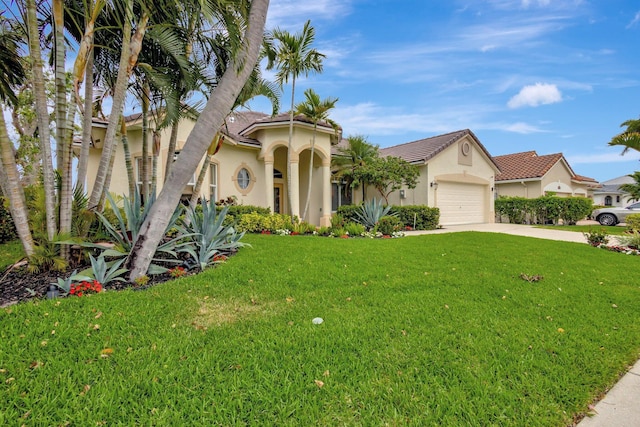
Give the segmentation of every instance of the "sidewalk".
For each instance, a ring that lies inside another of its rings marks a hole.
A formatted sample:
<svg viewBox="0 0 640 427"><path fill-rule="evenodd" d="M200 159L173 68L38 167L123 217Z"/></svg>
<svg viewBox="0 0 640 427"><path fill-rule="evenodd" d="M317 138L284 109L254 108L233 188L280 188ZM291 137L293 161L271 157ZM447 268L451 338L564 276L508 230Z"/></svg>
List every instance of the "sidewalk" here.
<svg viewBox="0 0 640 427"><path fill-rule="evenodd" d="M594 415L586 417L578 423L576 427L640 427L640 359L635 364L595 406ZM575 232L544 229L528 225L494 223L492 224L476 224L447 226L441 229L425 231L414 231L406 232L407 236L426 234L437 234L469 231L502 233L528 237L582 243L588 243L583 233ZM584 223L597 225L594 221Z"/></svg>

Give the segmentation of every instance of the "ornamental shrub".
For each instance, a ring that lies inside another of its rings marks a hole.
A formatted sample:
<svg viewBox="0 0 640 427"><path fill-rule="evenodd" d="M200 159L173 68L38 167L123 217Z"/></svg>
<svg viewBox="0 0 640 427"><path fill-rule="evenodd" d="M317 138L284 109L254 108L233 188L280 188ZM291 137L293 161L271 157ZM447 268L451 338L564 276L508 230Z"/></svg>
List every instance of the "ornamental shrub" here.
<svg viewBox="0 0 640 427"><path fill-rule="evenodd" d="M345 222L357 222L358 217L356 212L360 210L360 205L341 205L337 210L337 214L341 215Z"/></svg>
<svg viewBox="0 0 640 427"><path fill-rule="evenodd" d="M608 235L604 229L602 228L595 230L591 229L587 232L583 233L587 240L590 245L596 247L602 245L606 245L609 241Z"/></svg>
<svg viewBox="0 0 640 427"><path fill-rule="evenodd" d="M349 235L353 237L358 236L359 236L366 231L364 226L361 224L353 222L348 222L343 227Z"/></svg>
<svg viewBox="0 0 640 427"><path fill-rule="evenodd" d="M0 197L0 243L4 243L8 241L15 240L17 237L15 228L14 223L10 214L8 207L8 202L4 198Z"/></svg>
<svg viewBox="0 0 640 427"><path fill-rule="evenodd" d="M374 231L382 233L384 235L392 235L396 232L400 231L404 227L402 221L398 218L394 216L384 216L379 219Z"/></svg>
<svg viewBox="0 0 640 427"><path fill-rule="evenodd" d="M439 208L426 206L427 205L411 205L407 206L393 206L393 210L402 223L403 228L408 229L409 227L414 230L432 230L437 228L439 224Z"/></svg>
<svg viewBox="0 0 640 427"><path fill-rule="evenodd" d="M634 232L640 232L640 214L631 214L626 217L625 222L627 227L627 231Z"/></svg>
<svg viewBox="0 0 640 427"><path fill-rule="evenodd" d="M592 200L584 197L570 197L561 199L563 206L560 215L560 217L565 225L575 225L577 221L581 220L589 216L592 211Z"/></svg>
<svg viewBox="0 0 640 427"><path fill-rule="evenodd" d="M239 216L238 222L236 227L237 231L242 232L258 233L264 231L274 232L277 230L285 230L294 231L294 223L291 216L283 214L274 214L253 212L251 213L243 214Z"/></svg>
<svg viewBox="0 0 640 427"><path fill-rule="evenodd" d="M501 196L496 200L494 205L496 213L501 217L506 216L508 219L509 223L524 224L529 205L529 199L522 197L507 197Z"/></svg>

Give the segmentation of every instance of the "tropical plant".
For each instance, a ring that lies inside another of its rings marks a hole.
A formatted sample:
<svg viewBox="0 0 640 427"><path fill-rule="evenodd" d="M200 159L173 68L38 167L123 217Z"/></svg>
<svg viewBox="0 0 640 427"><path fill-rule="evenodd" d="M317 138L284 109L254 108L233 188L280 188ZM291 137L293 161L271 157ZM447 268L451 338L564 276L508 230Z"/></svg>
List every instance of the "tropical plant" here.
<svg viewBox="0 0 640 427"><path fill-rule="evenodd" d="M318 122L325 122L333 128L336 134L338 134L339 125L329 118L329 112L334 108L339 98L328 98L321 100L318 94L312 89L307 89L304 93L305 97L305 101L297 105L295 113L299 115L304 115L313 122L313 133L311 147L309 166L309 173L305 206L301 219L306 221L311 197L311 193L313 173L313 167L317 129Z"/></svg>
<svg viewBox="0 0 640 427"><path fill-rule="evenodd" d="M343 227L350 236L359 236L367 230L365 228L363 224L352 222L347 222Z"/></svg>
<svg viewBox="0 0 640 427"><path fill-rule="evenodd" d="M167 181L145 220L140 231L140 236L145 236L138 239L129 258L130 274L131 280L146 273L152 258L162 239L171 215L178 204L183 190L199 164L211 142L211 129L219 129L251 72L259 56L269 0L252 0L246 25L241 25L242 30L234 34L237 38L237 44L223 75L209 96L206 106L197 120L181 151L180 160L172 168L171 179ZM243 13L232 15L237 19L244 19L247 15Z"/></svg>
<svg viewBox="0 0 640 427"><path fill-rule="evenodd" d="M276 81L281 87L291 79L292 88L291 93L291 107L289 113L288 161L287 177L291 177L291 164L294 111L295 87L297 78L301 75L307 76L312 72L322 72L323 68L322 62L325 56L311 47L315 38L315 30L308 19L301 33L292 34L287 31L277 28L267 37L266 54L268 59L267 70L277 67ZM289 202L292 216L299 216L299 212L294 209L298 204L292 201L292 182L289 178L287 181Z"/></svg>
<svg viewBox="0 0 640 427"><path fill-rule="evenodd" d="M373 186L377 190L387 203L389 195L394 191L399 190L403 185L410 189L416 188L418 182L419 172L418 166L413 165L399 157L389 156L376 158L354 171L354 177L356 181Z"/></svg>
<svg viewBox="0 0 640 427"><path fill-rule="evenodd" d="M179 235L190 243L179 248L177 251L187 253L196 262L201 271L214 262L216 256L222 251L233 251L245 245L240 241L244 235L244 232L238 234L232 226L223 226L228 207L223 208L218 214L214 201L201 200L201 210L197 210L190 205L184 218L176 225Z"/></svg>
<svg viewBox="0 0 640 427"><path fill-rule="evenodd" d="M631 214L626 217L625 221L626 225L626 229L631 232L636 231L640 232L640 214Z"/></svg>
<svg viewBox="0 0 640 427"><path fill-rule="evenodd" d="M628 193L627 201L640 200L640 171L637 171L627 176L631 177L635 182L633 183L627 183L620 185L619 189L624 192Z"/></svg>
<svg viewBox="0 0 640 427"><path fill-rule="evenodd" d="M636 151L640 151L640 119L631 119L622 123L621 127L626 125L627 129L621 133L613 137L608 144L610 146L620 146L624 147L621 155L626 154L631 149Z"/></svg>
<svg viewBox="0 0 640 427"><path fill-rule="evenodd" d="M602 245L606 245L609 241L607 233L603 228L598 229L591 229L587 232L583 233L588 243L592 246L596 247Z"/></svg>
<svg viewBox="0 0 640 427"><path fill-rule="evenodd" d="M395 216L388 215L380 218L374 230L383 234L384 235L393 235L401 230L403 225L401 220Z"/></svg>
<svg viewBox="0 0 640 427"><path fill-rule="evenodd" d="M57 282L50 284L56 286L59 290L63 292L64 296L70 292L73 283L76 279L75 277L77 273L77 270L74 270L71 275L70 275L66 278L57 277Z"/></svg>
<svg viewBox="0 0 640 427"><path fill-rule="evenodd" d="M334 171L334 178L344 180L347 184L345 188L355 188L362 185L362 199L366 200L366 183L360 182L360 176L356 174L359 169L364 167L375 159L379 157L379 147L368 142L365 136L359 135L348 136L345 145L338 145L336 155L332 157L332 167Z"/></svg>
<svg viewBox="0 0 640 427"><path fill-rule="evenodd" d="M100 284L105 285L113 281L119 281L124 282L125 280L122 275L127 272L127 268L119 268L124 263L125 259L119 259L109 262L106 261L104 254L102 254L96 258L89 254L91 264L91 268L72 276L74 280L94 280L99 282Z"/></svg>
<svg viewBox="0 0 640 427"><path fill-rule="evenodd" d="M373 229L381 218L388 215L394 216L395 214L390 212L392 208L391 206L384 206L382 199L372 199L363 203L359 211L356 211L357 218L357 222L365 226L369 230Z"/></svg>
<svg viewBox="0 0 640 427"><path fill-rule="evenodd" d="M635 249L640 249L640 231L632 231L630 234L619 236L618 237L619 242L623 245L630 248Z"/></svg>

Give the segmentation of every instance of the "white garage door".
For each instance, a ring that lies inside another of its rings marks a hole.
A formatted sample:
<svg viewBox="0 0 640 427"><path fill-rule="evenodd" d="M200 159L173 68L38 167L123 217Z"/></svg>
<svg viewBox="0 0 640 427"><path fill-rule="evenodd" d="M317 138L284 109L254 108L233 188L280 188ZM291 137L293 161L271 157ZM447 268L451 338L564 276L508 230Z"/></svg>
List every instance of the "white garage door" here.
<svg viewBox="0 0 640 427"><path fill-rule="evenodd" d="M486 186L466 183L440 182L437 189L436 203L440 211L440 225L446 225L468 224L479 223L485 223Z"/></svg>

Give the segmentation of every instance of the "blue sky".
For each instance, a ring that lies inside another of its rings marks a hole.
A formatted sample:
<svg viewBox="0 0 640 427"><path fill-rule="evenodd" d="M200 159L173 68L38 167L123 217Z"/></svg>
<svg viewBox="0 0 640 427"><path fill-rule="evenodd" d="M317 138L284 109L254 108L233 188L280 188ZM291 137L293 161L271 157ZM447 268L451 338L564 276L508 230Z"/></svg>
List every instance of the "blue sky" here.
<svg viewBox="0 0 640 427"><path fill-rule="evenodd" d="M305 88L311 87L323 97L339 97L339 102L331 117L343 127L344 135L363 134L371 142L385 147L465 128L471 129L493 156L535 149L540 154L563 153L576 173L602 181L640 170L640 155L635 153L620 156L621 149L606 146L610 138L621 131L620 123L640 116L640 2L628 0L404 0L294 0L271 0L267 26L298 32L309 18L316 30L316 48L326 55L323 73L300 79L296 89L296 102L302 101ZM289 108L290 86L284 86L283 111ZM252 109L270 112L263 100L252 103Z"/></svg>

